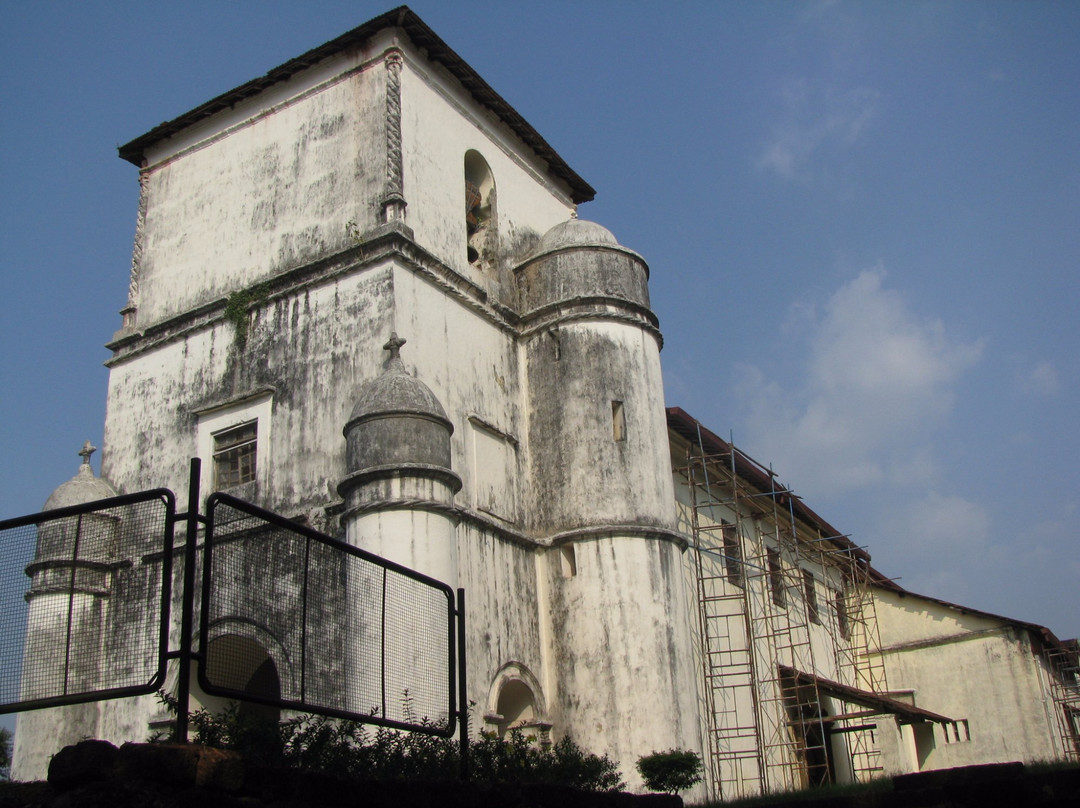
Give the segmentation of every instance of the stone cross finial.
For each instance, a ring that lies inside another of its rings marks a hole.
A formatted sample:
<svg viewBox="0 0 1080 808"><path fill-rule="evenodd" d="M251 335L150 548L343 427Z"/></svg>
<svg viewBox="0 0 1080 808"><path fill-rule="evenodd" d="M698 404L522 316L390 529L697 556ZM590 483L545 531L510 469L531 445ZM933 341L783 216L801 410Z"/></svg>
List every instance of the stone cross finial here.
<svg viewBox="0 0 1080 808"><path fill-rule="evenodd" d="M390 351L390 360L400 359L400 349L407 341L407 340L400 338L394 330L386 344L384 344L383 348Z"/></svg>
<svg viewBox="0 0 1080 808"><path fill-rule="evenodd" d="M77 453L79 456L83 457L83 465L89 465L91 455L96 451L96 447L92 446L91 442L87 439L81 451Z"/></svg>

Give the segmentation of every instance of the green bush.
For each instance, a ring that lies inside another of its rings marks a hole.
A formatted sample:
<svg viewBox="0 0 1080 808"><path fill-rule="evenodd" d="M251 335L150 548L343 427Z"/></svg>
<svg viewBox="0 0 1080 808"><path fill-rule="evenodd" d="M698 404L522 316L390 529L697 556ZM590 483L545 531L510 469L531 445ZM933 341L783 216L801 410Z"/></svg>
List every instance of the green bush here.
<svg viewBox="0 0 1080 808"><path fill-rule="evenodd" d="M0 781L6 781L10 779L10 769L12 761L12 733L6 728L0 727Z"/></svg>
<svg viewBox="0 0 1080 808"><path fill-rule="evenodd" d="M646 786L652 791L674 794L689 788L702 780L702 760L696 752L671 749L664 752L656 752L638 759L636 766Z"/></svg>
<svg viewBox="0 0 1080 808"><path fill-rule="evenodd" d="M189 723L195 743L237 751L257 765L291 768L359 779L390 780L457 780L460 772L460 748L457 740L419 732L406 732L385 728L373 729L359 722L304 715L278 723L243 711L232 702L217 716L202 710L190 714ZM470 779L481 784L520 783L558 783L589 791L618 791L625 787L616 763L609 758L588 753L567 736L552 746L542 746L519 729L512 729L505 740L486 734L469 742ZM167 693L158 696L175 713L177 704ZM406 693L406 713L410 699Z"/></svg>

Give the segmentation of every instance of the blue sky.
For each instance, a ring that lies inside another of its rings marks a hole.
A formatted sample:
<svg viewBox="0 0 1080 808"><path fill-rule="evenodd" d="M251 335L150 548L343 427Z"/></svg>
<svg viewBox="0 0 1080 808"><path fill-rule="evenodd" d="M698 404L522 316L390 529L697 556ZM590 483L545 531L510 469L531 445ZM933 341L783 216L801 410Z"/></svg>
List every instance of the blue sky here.
<svg viewBox="0 0 1080 808"><path fill-rule="evenodd" d="M668 404L679 405L778 473L819 513L870 551L877 567L915 591L1049 626L1063 638L1080 634L1077 456L1080 213L1080 4L1060 2L424 3L411 6L551 143L599 193L579 214L603 224L651 263L653 303L665 335L664 364ZM125 300L137 198L137 170L116 157L116 146L387 10L389 5L360 2L112 2L107 3L7 3L0 11L0 184L0 277L6 306L0 325L0 517L37 510L54 487L75 473L84 439L101 445L107 377L105 349Z"/></svg>

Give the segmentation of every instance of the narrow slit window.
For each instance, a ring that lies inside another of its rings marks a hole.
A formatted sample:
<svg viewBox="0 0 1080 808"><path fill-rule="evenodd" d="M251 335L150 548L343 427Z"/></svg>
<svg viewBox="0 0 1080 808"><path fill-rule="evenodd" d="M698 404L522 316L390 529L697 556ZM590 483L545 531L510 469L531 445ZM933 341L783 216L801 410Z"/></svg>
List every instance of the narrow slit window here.
<svg viewBox="0 0 1080 808"><path fill-rule="evenodd" d="M576 554L574 546L570 544L565 544L560 549L560 555L562 578L568 578L575 577L577 573Z"/></svg>
<svg viewBox="0 0 1080 808"><path fill-rule="evenodd" d="M845 597L843 591L835 591L833 597L833 602L839 634L844 640L849 639L850 632L849 623L849 619Z"/></svg>
<svg viewBox="0 0 1080 808"><path fill-rule="evenodd" d="M256 476L257 448L257 419L229 429L218 432L213 435L213 450L214 484L215 488L227 488L254 481Z"/></svg>
<svg viewBox="0 0 1080 808"><path fill-rule="evenodd" d="M808 570L803 569L802 572L804 596L806 607L808 620L812 623L817 624L821 623L820 615L818 605L815 581L813 574Z"/></svg>
<svg viewBox="0 0 1080 808"><path fill-rule="evenodd" d="M623 402L619 401L612 401L612 419L613 439L617 442L621 442L626 440L626 422Z"/></svg>
<svg viewBox="0 0 1080 808"><path fill-rule="evenodd" d="M772 602L777 606L782 608L786 607L786 597L780 555L778 550L767 547L767 568L768 580Z"/></svg>

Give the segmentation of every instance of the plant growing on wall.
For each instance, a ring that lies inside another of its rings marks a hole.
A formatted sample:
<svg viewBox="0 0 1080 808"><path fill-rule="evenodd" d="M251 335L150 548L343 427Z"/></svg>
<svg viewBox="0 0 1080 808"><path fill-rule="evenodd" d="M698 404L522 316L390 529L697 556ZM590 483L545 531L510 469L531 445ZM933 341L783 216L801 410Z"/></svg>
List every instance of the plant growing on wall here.
<svg viewBox="0 0 1080 808"><path fill-rule="evenodd" d="M702 762L700 756L694 751L671 749L664 752L656 752L642 757L637 761L636 768L641 775L646 786L652 791L674 794L689 788L702 780Z"/></svg>
<svg viewBox="0 0 1080 808"><path fill-rule="evenodd" d="M226 301L224 316L225 320L233 324L235 331L236 346L241 350L245 348L248 340L250 319L249 314L251 308L264 302L268 296L268 286L264 282L245 289L236 291L230 294Z"/></svg>

